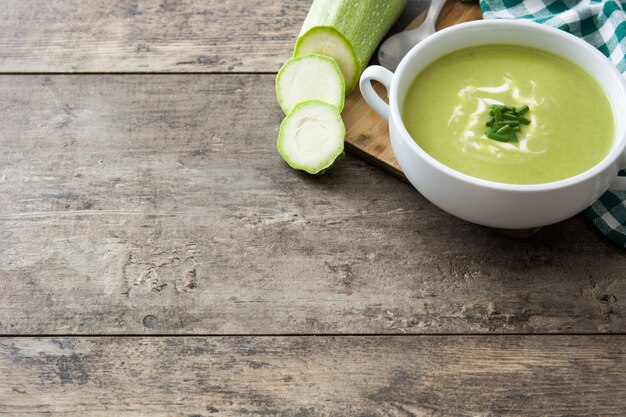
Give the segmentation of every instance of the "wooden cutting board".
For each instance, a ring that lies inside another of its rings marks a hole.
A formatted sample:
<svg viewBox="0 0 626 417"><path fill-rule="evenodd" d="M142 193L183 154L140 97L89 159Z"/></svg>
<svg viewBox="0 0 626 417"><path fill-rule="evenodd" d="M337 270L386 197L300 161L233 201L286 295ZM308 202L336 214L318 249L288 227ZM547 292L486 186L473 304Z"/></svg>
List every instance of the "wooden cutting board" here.
<svg viewBox="0 0 626 417"><path fill-rule="evenodd" d="M406 180L394 156L390 142L387 121L382 118L372 109L367 104L358 89L346 99L343 117L346 128L346 149L352 153L366 160L405 181ZM438 30L459 23L474 20L478 20L482 18L479 5L471 3L463 3L459 0L449 0L442 10L436 26ZM424 12L405 29L409 30L418 26L424 20ZM380 85L374 86L379 94L386 99L385 89Z"/></svg>

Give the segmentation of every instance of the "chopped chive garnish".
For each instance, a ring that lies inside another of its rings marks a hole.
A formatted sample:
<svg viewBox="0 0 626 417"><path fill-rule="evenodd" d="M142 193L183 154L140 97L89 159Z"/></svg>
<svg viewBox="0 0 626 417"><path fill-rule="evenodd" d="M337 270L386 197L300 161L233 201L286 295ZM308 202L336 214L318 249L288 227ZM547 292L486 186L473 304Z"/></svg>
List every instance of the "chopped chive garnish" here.
<svg viewBox="0 0 626 417"><path fill-rule="evenodd" d="M509 132L510 130L511 132L511 127L509 124L505 124L505 125L499 128L496 132L499 134L504 134Z"/></svg>
<svg viewBox="0 0 626 417"><path fill-rule="evenodd" d="M501 108L497 107L493 107L494 116L497 122L500 122L502 119L502 112Z"/></svg>
<svg viewBox="0 0 626 417"><path fill-rule="evenodd" d="M530 120L521 116L529 111L529 106L523 105L516 107L503 104L492 104L489 113L490 117L484 125L488 128L485 133L488 138L503 142L518 143L517 133L522 131L520 124L524 125L528 125L532 122Z"/></svg>
<svg viewBox="0 0 626 417"><path fill-rule="evenodd" d="M498 133L493 131L490 131L486 133L488 138L503 142L509 142L510 140L508 136L499 134Z"/></svg>

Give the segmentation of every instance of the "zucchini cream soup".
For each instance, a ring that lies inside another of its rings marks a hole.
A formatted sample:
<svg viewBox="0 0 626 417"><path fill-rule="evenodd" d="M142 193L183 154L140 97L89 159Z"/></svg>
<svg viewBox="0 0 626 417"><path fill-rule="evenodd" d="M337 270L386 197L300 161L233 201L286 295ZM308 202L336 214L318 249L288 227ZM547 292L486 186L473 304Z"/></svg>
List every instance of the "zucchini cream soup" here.
<svg viewBox="0 0 626 417"><path fill-rule="evenodd" d="M560 180L580 174L600 162L609 152L612 146L615 127L612 108L600 85L585 71L568 60L544 51L527 47L507 45L483 45L459 50L437 59L418 74L407 92L403 107L403 122L417 144L433 157L453 169L478 178L510 184L538 184Z"/></svg>

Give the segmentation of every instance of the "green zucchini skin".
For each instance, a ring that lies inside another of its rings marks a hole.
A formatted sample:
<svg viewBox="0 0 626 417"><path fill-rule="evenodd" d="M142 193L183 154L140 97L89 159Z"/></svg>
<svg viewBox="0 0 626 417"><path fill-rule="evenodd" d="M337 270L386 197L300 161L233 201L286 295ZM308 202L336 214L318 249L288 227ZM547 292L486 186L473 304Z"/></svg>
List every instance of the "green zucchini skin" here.
<svg viewBox="0 0 626 417"><path fill-rule="evenodd" d="M300 32L296 45L294 56L299 56L303 53L317 52L323 54L325 48L322 44L318 50L312 50L310 45L304 50L303 45L307 44L306 38L313 35L318 31L325 30L330 37L339 34L342 39L338 39L338 43L347 43L354 60L354 68L350 70L351 74L344 74L346 81L346 93L350 93L355 88L361 73L367 65L379 43L400 15L409 0L314 0ZM338 60L349 59L349 57L332 57ZM346 70L344 65L342 70Z"/></svg>

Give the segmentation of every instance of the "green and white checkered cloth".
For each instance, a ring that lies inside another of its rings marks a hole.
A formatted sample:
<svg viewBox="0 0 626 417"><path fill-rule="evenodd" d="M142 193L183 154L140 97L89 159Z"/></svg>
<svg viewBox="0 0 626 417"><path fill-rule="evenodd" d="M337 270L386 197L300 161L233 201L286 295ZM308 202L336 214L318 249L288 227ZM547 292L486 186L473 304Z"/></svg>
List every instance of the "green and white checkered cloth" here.
<svg viewBox="0 0 626 417"><path fill-rule="evenodd" d="M555 27L573 34L583 39L598 49L612 61L620 72L626 76L626 2L607 0L585 0L581 1L563 0L479 0L484 19L525 19ZM605 236L626 249L626 192L615 192L607 191L601 198L584 211ZM620 175L626 176L626 171L621 171Z"/></svg>

